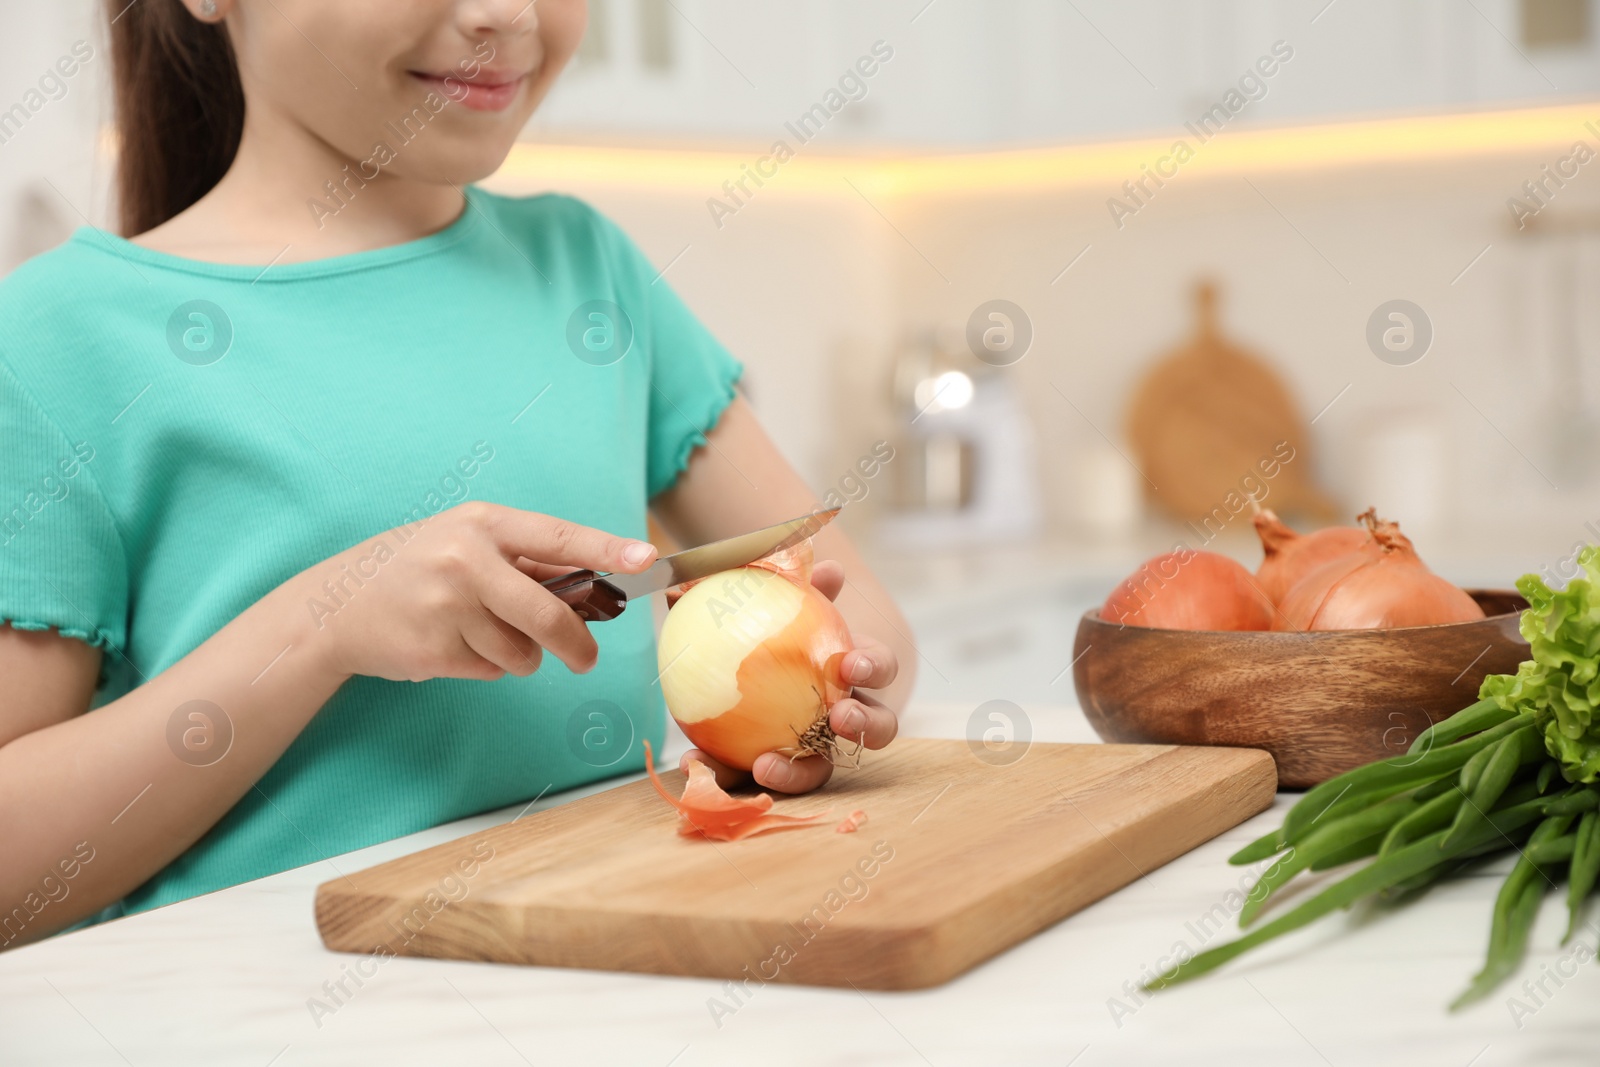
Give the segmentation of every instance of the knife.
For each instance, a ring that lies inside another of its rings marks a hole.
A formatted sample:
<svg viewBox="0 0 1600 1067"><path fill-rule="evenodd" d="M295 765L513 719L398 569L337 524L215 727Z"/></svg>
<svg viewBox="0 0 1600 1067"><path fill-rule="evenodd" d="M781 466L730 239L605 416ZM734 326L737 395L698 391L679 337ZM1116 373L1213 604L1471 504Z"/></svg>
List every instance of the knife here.
<svg viewBox="0 0 1600 1067"><path fill-rule="evenodd" d="M760 530L717 541L662 557L644 571L637 574L601 573L586 569L569 572L541 583L587 622L605 621L620 616L629 600L754 562L777 551L788 549L813 535L836 516L842 507L815 510L799 517Z"/></svg>

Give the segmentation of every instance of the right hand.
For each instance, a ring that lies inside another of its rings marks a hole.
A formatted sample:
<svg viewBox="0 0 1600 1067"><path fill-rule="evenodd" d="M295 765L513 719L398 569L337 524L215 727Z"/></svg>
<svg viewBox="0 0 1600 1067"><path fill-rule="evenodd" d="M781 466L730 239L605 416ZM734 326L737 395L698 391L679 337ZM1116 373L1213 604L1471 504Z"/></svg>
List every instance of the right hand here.
<svg viewBox="0 0 1600 1067"><path fill-rule="evenodd" d="M437 514L421 524L386 531L312 567L292 580L303 585L303 610L312 616L311 638L336 673L415 681L444 677L495 680L507 673L524 677L538 669L545 648L577 674L593 669L599 651L582 618L538 583L577 568L635 574L657 558L654 546L537 513L472 500Z"/></svg>

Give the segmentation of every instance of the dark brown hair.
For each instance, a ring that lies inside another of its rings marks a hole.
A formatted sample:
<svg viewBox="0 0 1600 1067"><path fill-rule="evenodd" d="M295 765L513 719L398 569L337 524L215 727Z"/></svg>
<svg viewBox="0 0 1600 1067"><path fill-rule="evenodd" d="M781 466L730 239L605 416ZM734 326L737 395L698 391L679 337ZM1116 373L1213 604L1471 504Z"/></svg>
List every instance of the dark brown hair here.
<svg viewBox="0 0 1600 1067"><path fill-rule="evenodd" d="M107 0L113 71L115 124L119 137L116 182L121 232L130 237L154 228L190 206L217 184L234 159L242 132L246 105L233 51L223 24L198 21L178 0Z"/></svg>

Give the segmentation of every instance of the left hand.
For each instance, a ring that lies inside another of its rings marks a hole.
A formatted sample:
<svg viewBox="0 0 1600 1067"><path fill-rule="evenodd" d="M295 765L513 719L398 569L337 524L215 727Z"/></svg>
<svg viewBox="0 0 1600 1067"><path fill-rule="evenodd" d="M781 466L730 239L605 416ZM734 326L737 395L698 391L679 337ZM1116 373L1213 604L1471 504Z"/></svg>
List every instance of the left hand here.
<svg viewBox="0 0 1600 1067"><path fill-rule="evenodd" d="M868 749L882 749L895 738L899 726L895 712L862 690L885 688L893 682L898 672L898 661L890 647L868 637L854 637L855 648L840 658L838 682L849 692L829 708L829 724L842 742L860 743ZM820 787L830 779L834 767L828 759L812 756L795 759L770 751L756 758L751 774L757 784L777 792L804 793ZM843 566L830 559L816 562L811 577L813 586L831 600L837 597L844 584ZM712 769L719 785L728 789L744 781L747 773L725 766L699 749L691 749L680 759L680 770L691 758Z"/></svg>

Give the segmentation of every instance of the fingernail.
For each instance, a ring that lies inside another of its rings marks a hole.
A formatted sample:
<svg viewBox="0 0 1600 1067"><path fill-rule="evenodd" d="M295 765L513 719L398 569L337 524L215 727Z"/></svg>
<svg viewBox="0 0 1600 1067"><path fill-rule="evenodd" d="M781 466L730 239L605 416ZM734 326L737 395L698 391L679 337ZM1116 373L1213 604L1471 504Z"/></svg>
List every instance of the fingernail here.
<svg viewBox="0 0 1600 1067"><path fill-rule="evenodd" d="M623 558L628 564L636 566L645 563L654 553L655 549L651 544L639 541L633 541L626 546L622 553Z"/></svg>
<svg viewBox="0 0 1600 1067"><path fill-rule="evenodd" d="M861 708L854 706L846 710L841 717L841 723L844 732L852 737L859 737L866 729L868 722L866 714Z"/></svg>
<svg viewBox="0 0 1600 1067"><path fill-rule="evenodd" d="M788 761L780 758L767 761L763 774L760 776L762 784L770 788L782 789L789 784L793 773Z"/></svg>
<svg viewBox="0 0 1600 1067"><path fill-rule="evenodd" d="M857 685L865 683L870 678L872 671L872 664L866 656L858 655L851 668L850 675L850 682Z"/></svg>

